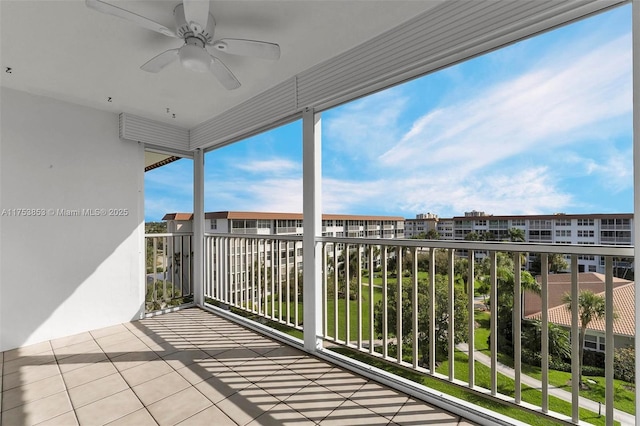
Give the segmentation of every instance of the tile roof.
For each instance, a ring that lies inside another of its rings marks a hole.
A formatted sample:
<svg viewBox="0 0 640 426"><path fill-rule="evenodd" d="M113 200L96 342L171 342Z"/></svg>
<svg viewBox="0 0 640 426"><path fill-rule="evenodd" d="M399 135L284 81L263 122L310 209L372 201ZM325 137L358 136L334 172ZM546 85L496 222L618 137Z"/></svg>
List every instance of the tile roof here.
<svg viewBox="0 0 640 426"><path fill-rule="evenodd" d="M247 219L251 220L258 219L281 219L296 220L304 218L302 213L257 212L223 211L217 212L205 212L205 219ZM361 220L380 221L384 220L400 222L404 222L404 218L399 216L382 216L360 215L332 214L323 214L321 219L328 220ZM167 213L162 220L193 220L193 213Z"/></svg>
<svg viewBox="0 0 640 426"><path fill-rule="evenodd" d="M635 337L635 284L630 282L613 289L613 297L614 311L617 316L613 324L614 334ZM571 327L571 314L564 304L548 309L549 321L562 326ZM604 319L592 320L587 329L603 332L605 332L605 320ZM527 318L534 319L541 319L542 312L538 312L527 316ZM600 292L599 295L604 297L604 292Z"/></svg>
<svg viewBox="0 0 640 426"><path fill-rule="evenodd" d="M571 274L565 273L559 274L548 274L548 308L551 309L557 306L563 305L562 298L565 293L570 293L571 289ZM578 281L580 289L593 291L595 293L604 292L605 275L593 272L578 273ZM542 304L540 296L534 293L528 291L524 293L523 310L525 317L540 312L542 308ZM613 282L614 288L630 283L630 281L620 278L614 277ZM541 277L537 275L536 281L541 284Z"/></svg>

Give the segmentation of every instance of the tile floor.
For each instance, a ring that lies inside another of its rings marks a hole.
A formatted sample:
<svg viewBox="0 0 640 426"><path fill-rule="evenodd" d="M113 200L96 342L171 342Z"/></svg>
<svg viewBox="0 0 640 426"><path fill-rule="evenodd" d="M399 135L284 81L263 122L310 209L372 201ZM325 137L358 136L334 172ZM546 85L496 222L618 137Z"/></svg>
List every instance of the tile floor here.
<svg viewBox="0 0 640 426"><path fill-rule="evenodd" d="M207 425L381 425L468 424L457 416L430 406L389 388L310 356L294 348L284 345L203 310L192 308L152 318L93 331L0 353L1 424L6 426L21 425Z"/></svg>

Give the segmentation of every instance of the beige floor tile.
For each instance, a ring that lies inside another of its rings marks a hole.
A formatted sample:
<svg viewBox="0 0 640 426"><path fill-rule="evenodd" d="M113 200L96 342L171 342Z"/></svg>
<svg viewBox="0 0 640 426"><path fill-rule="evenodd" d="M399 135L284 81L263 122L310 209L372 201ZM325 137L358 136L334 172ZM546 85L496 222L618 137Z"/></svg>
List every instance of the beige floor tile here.
<svg viewBox="0 0 640 426"><path fill-rule="evenodd" d="M65 337L52 340L50 342L53 349L61 348L67 346L69 346L84 342L89 340L93 340L93 336L88 332L83 332L85 333L81 333Z"/></svg>
<svg viewBox="0 0 640 426"><path fill-rule="evenodd" d="M122 324L111 326L100 329L94 330L90 332L94 339L98 339L106 336L123 332L129 330Z"/></svg>
<svg viewBox="0 0 640 426"><path fill-rule="evenodd" d="M173 425L182 421L190 417L211 406L212 402L194 388L190 387L186 389L148 406L147 408L157 422L161 425Z"/></svg>
<svg viewBox="0 0 640 426"><path fill-rule="evenodd" d="M99 362L101 363L94 364L67 372L63 372L63 377L65 381L67 388L73 388L113 374L117 372L114 366L109 362Z"/></svg>
<svg viewBox="0 0 640 426"><path fill-rule="evenodd" d="M329 372L325 374L318 379L314 381L317 384L324 386L345 397L351 397L354 393L362 388L368 381L368 380L360 376L338 368L334 368Z"/></svg>
<svg viewBox="0 0 640 426"><path fill-rule="evenodd" d="M140 340L132 333L127 329L125 327L123 331L101 337L95 339L102 349L106 352L109 347L114 345L118 343L124 342L130 340Z"/></svg>
<svg viewBox="0 0 640 426"><path fill-rule="evenodd" d="M216 406L224 412L227 416L240 425L244 425L267 412L281 402L278 399L258 388L254 386L240 391L217 403Z"/></svg>
<svg viewBox="0 0 640 426"><path fill-rule="evenodd" d="M27 356L23 356L4 363L2 367L2 375L6 375L14 373L20 371L21 368L26 366L39 365L45 364L52 363L56 361L53 351L49 350L38 354Z"/></svg>
<svg viewBox="0 0 640 426"><path fill-rule="evenodd" d="M66 357L58 360L58 364L62 373L66 373L80 368L86 367L100 363L108 363L108 359L106 355L102 352L97 352L95 353L79 353L75 355Z"/></svg>
<svg viewBox="0 0 640 426"><path fill-rule="evenodd" d="M306 387L313 383L311 380L300 375L296 374L289 370L281 370L257 382L256 385L271 393L282 401L284 401L293 395L299 392Z"/></svg>
<svg viewBox="0 0 640 426"><path fill-rule="evenodd" d="M318 385L311 384L295 394L284 400L287 405L296 410L313 421L320 421L345 402L346 399L337 393L332 392L328 389Z"/></svg>
<svg viewBox="0 0 640 426"><path fill-rule="evenodd" d="M215 375L216 378L229 387L237 391L253 385L253 383L243 376L236 373L232 370L230 370L225 372L219 373Z"/></svg>
<svg viewBox="0 0 640 426"><path fill-rule="evenodd" d="M58 393L2 412L2 424L9 425L30 425L39 423L53 418L73 410L66 392L60 392Z"/></svg>
<svg viewBox="0 0 640 426"><path fill-rule="evenodd" d="M337 426L348 425L386 425L389 423L389 419L383 416L377 414L371 411L366 408L347 400L319 423L321 425L333 425Z"/></svg>
<svg viewBox="0 0 640 426"><path fill-rule="evenodd" d="M176 371L192 385L195 385L214 376L202 366L196 363L189 366L181 368Z"/></svg>
<svg viewBox="0 0 640 426"><path fill-rule="evenodd" d="M284 403L279 403L267 412L256 418L246 426L311 426L316 424L316 422L312 421Z"/></svg>
<svg viewBox="0 0 640 426"><path fill-rule="evenodd" d="M132 368L120 372L128 384L132 387L174 371L167 363L160 359L156 359Z"/></svg>
<svg viewBox="0 0 640 426"><path fill-rule="evenodd" d="M259 354L249 349L242 347L228 350L217 355L216 359L229 366L232 367L238 366L248 362L261 356Z"/></svg>
<svg viewBox="0 0 640 426"><path fill-rule="evenodd" d="M211 357L210 355L196 348L184 350L173 353L163 357L166 362L176 370L190 365L196 362L203 361Z"/></svg>
<svg viewBox="0 0 640 426"><path fill-rule="evenodd" d="M48 364L23 366L17 372L6 375L3 378L3 390L6 390L21 386L48 378L59 374L60 372L57 364L53 363Z"/></svg>
<svg viewBox="0 0 640 426"><path fill-rule="evenodd" d="M110 426L156 426L157 422L153 418L149 412L144 408L143 408L114 421L107 424Z"/></svg>
<svg viewBox="0 0 640 426"><path fill-rule="evenodd" d="M299 361L289 365L288 368L303 376L313 380L319 379L321 377L332 370L333 367L324 363L319 364L312 362Z"/></svg>
<svg viewBox="0 0 640 426"><path fill-rule="evenodd" d="M55 375L48 378L10 389L2 393L2 409L7 410L37 400L65 391L65 385L60 375Z"/></svg>
<svg viewBox="0 0 640 426"><path fill-rule="evenodd" d="M358 404L365 407L378 414L383 415L390 419L394 417L410 398L406 395L373 382L368 382L352 395L349 399Z"/></svg>
<svg viewBox="0 0 640 426"><path fill-rule="evenodd" d="M206 425L225 426L234 426L238 425L219 409L215 406L212 406L194 415L179 423L180 426L202 426Z"/></svg>
<svg viewBox="0 0 640 426"><path fill-rule="evenodd" d="M86 354L93 353L104 353L100 347L95 340L92 339L61 347L54 348L54 352L58 360L73 356Z"/></svg>
<svg viewBox="0 0 640 426"><path fill-rule="evenodd" d="M107 346L102 347L109 358L115 358L127 353L134 352L143 352L147 351L152 352L150 348L139 339L133 335L133 338L111 344Z"/></svg>
<svg viewBox="0 0 640 426"><path fill-rule="evenodd" d="M305 356L303 352L291 347L285 346L281 347L265 353L264 355L273 361L283 365L289 365L301 359Z"/></svg>
<svg viewBox="0 0 640 426"><path fill-rule="evenodd" d="M399 411L393 418L393 422L404 425L413 425L436 424L458 424L459 417L452 414L426 404L424 402L413 399L409 399L406 404L403 405Z"/></svg>
<svg viewBox="0 0 640 426"><path fill-rule="evenodd" d="M47 342L43 342L14 349L4 352L4 362L8 362L22 356L27 356L36 355L45 352L51 351L51 345L49 341L45 341Z"/></svg>
<svg viewBox="0 0 640 426"><path fill-rule="evenodd" d="M119 373L115 373L76 387L69 389L69 394L73 404L76 409L92 403L127 389L129 387Z"/></svg>
<svg viewBox="0 0 640 426"><path fill-rule="evenodd" d="M208 398L212 403L217 403L223 400L238 391L228 386L217 378L213 377L195 385L195 388Z"/></svg>
<svg viewBox="0 0 640 426"><path fill-rule="evenodd" d="M80 424L84 426L99 425L103 425L118 419L144 407L134 393L129 389L125 390L94 402L78 409L76 411Z"/></svg>
<svg viewBox="0 0 640 426"><path fill-rule="evenodd" d="M184 379L181 375L174 371L157 378L146 382L134 387L133 390L145 406L147 406L176 393L191 386L189 382Z"/></svg>
<svg viewBox="0 0 640 426"><path fill-rule="evenodd" d="M123 371L135 367L139 366L153 360L158 360L159 356L155 352L151 351L144 351L140 352L136 351L120 355L120 356L111 359L111 361L118 371Z"/></svg>
<svg viewBox="0 0 640 426"><path fill-rule="evenodd" d="M38 424L37 426L79 426L75 412L70 411L60 415Z"/></svg>

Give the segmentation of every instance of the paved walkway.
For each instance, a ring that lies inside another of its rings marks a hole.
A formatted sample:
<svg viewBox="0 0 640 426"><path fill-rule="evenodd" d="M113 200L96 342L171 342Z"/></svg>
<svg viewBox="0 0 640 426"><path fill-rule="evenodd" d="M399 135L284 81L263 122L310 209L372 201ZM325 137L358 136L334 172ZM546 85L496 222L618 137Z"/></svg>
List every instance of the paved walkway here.
<svg viewBox="0 0 640 426"><path fill-rule="evenodd" d="M549 396L554 396L568 402L572 402L572 394L569 392L549 384L548 389ZM614 419L624 425L635 425L635 416L619 410L614 409ZM579 403L580 407L587 409L596 413L599 411L599 403L583 397L579 397ZM542 389L542 382L532 377L521 374L521 383L535 389ZM510 378L515 378L515 370L508 366L498 362L497 365L498 372ZM491 363L490 357L480 352L476 351L474 354L475 360L490 367ZM469 349L467 343L460 343L455 347L461 351L467 353ZM603 403L600 409L604 416L605 411L605 406Z"/></svg>

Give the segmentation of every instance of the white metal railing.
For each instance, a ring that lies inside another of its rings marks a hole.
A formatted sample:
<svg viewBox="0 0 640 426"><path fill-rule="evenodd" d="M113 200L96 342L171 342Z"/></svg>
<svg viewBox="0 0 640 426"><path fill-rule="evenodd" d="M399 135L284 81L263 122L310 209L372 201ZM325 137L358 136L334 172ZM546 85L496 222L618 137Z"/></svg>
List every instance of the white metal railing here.
<svg viewBox="0 0 640 426"><path fill-rule="evenodd" d="M317 251L322 258L322 307L322 337L329 346L346 348L463 388L469 392L566 423L577 423L579 419L579 397L578 338L571 342L571 413L552 412L550 408L549 354L549 258L558 253L570 259L571 300L577 300L580 293L579 258L604 257L607 310L606 318L605 393L604 409L608 425L613 423L613 293L614 263L633 258L633 247L623 246L564 245L440 240L410 240L361 238L317 237ZM295 256L282 255L302 247L302 236L249 236L205 234L205 296L210 301L232 307L249 314L302 330L302 273ZM523 287L532 283L523 271L532 255L539 255L541 312L540 317L540 404L535 406L523 400L523 350L522 333L527 327L521 297ZM504 355L504 346L499 341L505 317L499 317L500 308L492 308L507 300L513 306L509 317L512 323L510 348L513 358L513 393L504 394L499 386L499 355ZM490 341L488 352L482 354L475 349L476 305L473 288L477 280L487 283L490 304L489 321ZM571 310L571 336L578 336L581 329L578 309ZM483 382L476 373L476 365L484 360L489 371L489 381ZM467 360L463 371L457 371L460 356ZM511 273L512 280L505 291L505 276ZM445 372L436 368L443 362L447 364ZM462 263L457 253L465 253Z"/></svg>
<svg viewBox="0 0 640 426"><path fill-rule="evenodd" d="M297 262L295 253L302 249L302 236L247 236L212 234L205 234L204 245L205 266L204 277L204 295L207 302L219 304L298 329L302 331L302 270Z"/></svg>
<svg viewBox="0 0 640 426"><path fill-rule="evenodd" d="M162 233L160 234L145 234L146 257L145 308L147 312L155 311L193 301L193 266L192 233Z"/></svg>

